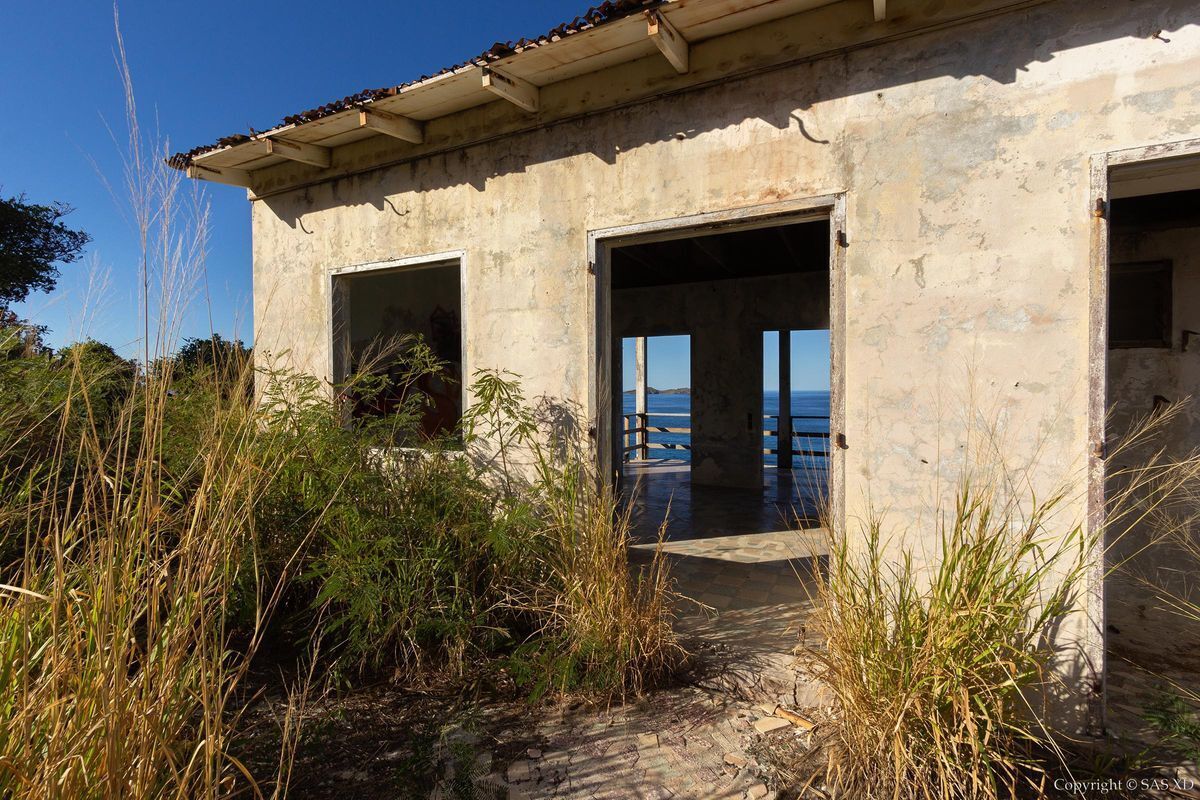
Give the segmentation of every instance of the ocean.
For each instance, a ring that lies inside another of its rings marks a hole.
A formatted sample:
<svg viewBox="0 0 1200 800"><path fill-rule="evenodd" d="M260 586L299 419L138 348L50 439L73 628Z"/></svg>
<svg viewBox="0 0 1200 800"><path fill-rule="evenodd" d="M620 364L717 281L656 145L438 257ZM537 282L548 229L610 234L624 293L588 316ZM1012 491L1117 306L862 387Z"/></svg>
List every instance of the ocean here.
<svg viewBox="0 0 1200 800"><path fill-rule="evenodd" d="M819 417L815 419L795 419L794 424L796 449L827 452L828 438L807 436L804 433L829 433L830 395L828 391L793 391L791 396L792 414L796 416ZM691 414L691 395L652 394L647 399L650 426L675 427L691 427L690 419L658 415L669 414ZM652 430L649 441L667 444L688 444L689 434L662 433ZM779 407L779 392L763 390L763 415L777 415ZM673 458L690 460L690 450L679 449L651 449L650 458ZM794 461L795 467L808 466L820 468L825 466L825 458L821 456L797 456ZM624 414L634 412L634 396L631 392L623 395ZM776 437L764 437L764 448L778 449ZM764 463L775 466L775 455L764 455ZM768 430L776 428L776 420L766 420L763 427Z"/></svg>

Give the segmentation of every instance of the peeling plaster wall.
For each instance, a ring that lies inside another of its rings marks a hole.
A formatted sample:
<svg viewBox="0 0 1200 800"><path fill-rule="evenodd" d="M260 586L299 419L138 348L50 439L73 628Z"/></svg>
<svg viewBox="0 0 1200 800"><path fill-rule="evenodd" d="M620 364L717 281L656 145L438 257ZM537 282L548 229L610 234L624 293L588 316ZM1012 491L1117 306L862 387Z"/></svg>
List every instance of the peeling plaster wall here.
<svg viewBox="0 0 1200 800"><path fill-rule="evenodd" d="M1011 469L1027 469L1042 492L1083 474L1088 450L1089 154L1200 135L1200 6L1192 0L1058 0L872 46L839 51L837 15L869 14L868 4L837 4L820 12L830 29L804 20L747 31L697 50L697 64L737 66L762 51L820 48L833 55L383 169L269 197L253 204L256 343L320 375L329 376L329 270L352 264L463 249L467 370L503 367L524 376L527 392L590 407L588 230L843 192L846 205L844 397L846 450L840 452L849 527L873 508L887 508L900 541L936 558L931 512L951 478L979 454L972 435L990 426ZM1057 640L1065 651L1082 642L1072 697L1086 694L1101 658L1097 617L1065 623ZM581 104L638 77L638 62L568 83ZM516 113L501 102L456 117L465 132ZM897 14L911 25L947 6L896 0ZM1064 512L1084 517L1083 499Z"/></svg>

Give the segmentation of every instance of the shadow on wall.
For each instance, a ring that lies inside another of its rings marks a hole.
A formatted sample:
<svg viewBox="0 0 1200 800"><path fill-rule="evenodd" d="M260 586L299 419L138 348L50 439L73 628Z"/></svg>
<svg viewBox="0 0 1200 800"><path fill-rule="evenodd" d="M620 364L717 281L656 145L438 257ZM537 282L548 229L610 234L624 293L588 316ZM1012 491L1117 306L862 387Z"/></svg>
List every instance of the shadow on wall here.
<svg viewBox="0 0 1200 800"><path fill-rule="evenodd" d="M583 463L587 460L586 429L582 421L585 417L583 407L578 403L562 399L543 396L538 398L533 410L533 418L538 428L545 436L550 450L549 454L555 463L566 464Z"/></svg>
<svg viewBox="0 0 1200 800"><path fill-rule="evenodd" d="M757 120L784 131L796 124L800 147L821 148L837 146L843 130L824 129L818 115L804 114L819 104L944 78L981 79L1010 85L1033 64L1052 62L1058 53L1124 38L1155 39L1170 48L1170 33L1200 22L1200 7L1192 0L1138 0L1136 16L1131 14L1128 0L1063 0L993 17L985 17L947 30L851 50L716 83L702 92L670 90L667 94L607 113L599 125L591 115L504 137L503 143L466 144L403 163L332 181L328 191L308 189L288 191L262 199L276 216L296 229L300 215L329 208L367 204L404 218L414 209L398 207L390 197L466 184L482 192L490 178L524 172L529 167L588 153L607 164L615 165L618 154L644 145L691 138ZM451 115L465 128L487 138L521 112L493 103ZM1012 132L1011 121L978 108L993 123L972 128L972 136L1000 138ZM840 13L835 5L804 14L808 29L823 24L819 16ZM613 69L646 72L644 60ZM801 46L793 43L780 48L784 56ZM880 116L889 112L880 93ZM647 113L647 103L654 103L654 113ZM573 80L595 80L594 74Z"/></svg>

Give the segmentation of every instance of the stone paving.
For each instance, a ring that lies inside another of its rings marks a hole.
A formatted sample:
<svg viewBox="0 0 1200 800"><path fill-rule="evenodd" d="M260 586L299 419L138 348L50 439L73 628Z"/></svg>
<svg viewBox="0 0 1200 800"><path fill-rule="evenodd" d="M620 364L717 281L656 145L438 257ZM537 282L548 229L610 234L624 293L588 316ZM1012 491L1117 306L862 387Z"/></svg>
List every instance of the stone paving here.
<svg viewBox="0 0 1200 800"><path fill-rule="evenodd" d="M493 790L495 797L547 800L554 798L587 798L591 800L621 800L625 798L662 798L732 800L775 797L760 774L758 765L749 751L761 737L808 737L808 731L772 714L774 706L758 706L698 687L688 687L656 694L641 704L604 713L570 713L540 722L535 730L539 746L531 747L507 764L492 764L490 757L481 760L493 769L478 783Z"/></svg>
<svg viewBox="0 0 1200 800"><path fill-rule="evenodd" d="M752 557L764 548L750 548L739 560L681 554L676 573L683 587L699 598L729 598L728 607L713 614L692 604L678 621L680 633L699 652L704 666L691 685L655 694L638 704L605 712L568 712L537 722L535 736L538 744L507 763L495 764L482 783L494 789L496 798L615 800L619 798L739 799L776 797L753 755L765 740L797 739L806 746L810 732L785 718L790 709L813 719L828 709L828 698L818 688L798 680L789 655L810 606L805 592L804 569L813 562L801 559L782 562ZM1115 745L1132 752L1161 738L1147 721L1147 711L1169 679L1194 687L1200 655L1200 631L1181 632L1179 624L1148 600L1114 588L1117 597L1110 612L1110 730ZM1175 760L1177 775L1197 777L1195 763ZM746 548L721 549L726 555ZM761 679L773 671L777 681Z"/></svg>
<svg viewBox="0 0 1200 800"><path fill-rule="evenodd" d="M488 772L481 782L501 798L605 800L620 798L740 799L776 797L754 755L766 739L776 748L793 738L806 747L811 732L788 719L789 711L813 720L829 710L829 698L820 688L802 680L792 658L811 608L811 571L822 563L823 531L810 529L667 541L665 547L681 592L691 598L680 606L676 628L699 662L688 685L651 695L639 704L600 712L579 710L537 720L533 737L538 745L494 765L489 756L480 763ZM1182 632L1178 621L1124 587L1111 587L1109 727L1117 750L1134 752L1163 738L1147 720L1147 713L1170 680L1193 687L1200 662L1200 631ZM635 565L652 557L653 545L634 545L631 554ZM1196 777L1196 764L1175 759L1177 775Z"/></svg>
<svg viewBox="0 0 1200 800"><path fill-rule="evenodd" d="M829 702L817 687L803 681L794 667L794 655L811 603L811 575L824 553L824 532L817 528L798 531L780 529L741 534L712 531L705 537L694 523L683 537L672 535L664 545L679 592L687 598L679 604L676 628L686 647L697 657L690 685L655 694L639 705L603 713L568 714L539 722L535 737L541 744L510 763L496 766L487 779L502 798L653 798L708 799L775 798L750 752L763 737L807 739L810 732L775 714L778 707L804 714L821 709ZM652 558L656 544L644 542L630 548L634 568ZM723 521L737 523L727 514Z"/></svg>
<svg viewBox="0 0 1200 800"><path fill-rule="evenodd" d="M791 661L811 605L812 571L827 553L827 534L820 527L799 528L794 504L800 494L794 484L803 476L766 470L766 484L762 493L688 486L687 464L627 467L627 477L638 480L633 502L643 530L631 548L631 560L635 565L649 561L658 545L658 529L664 517L668 518L663 544L679 591L688 599L680 606L676 628L688 649L698 655L723 691L752 699L794 704L811 701L797 679Z"/></svg>
<svg viewBox="0 0 1200 800"><path fill-rule="evenodd" d="M757 701L769 700L793 705L809 701L798 683L792 664L806 618L812 607L812 570L820 561L824 534L821 530L791 531L666 543L664 547L679 591L685 598L678 611L676 628L685 646L696 655L721 690ZM649 560L652 548L635 546L631 561Z"/></svg>

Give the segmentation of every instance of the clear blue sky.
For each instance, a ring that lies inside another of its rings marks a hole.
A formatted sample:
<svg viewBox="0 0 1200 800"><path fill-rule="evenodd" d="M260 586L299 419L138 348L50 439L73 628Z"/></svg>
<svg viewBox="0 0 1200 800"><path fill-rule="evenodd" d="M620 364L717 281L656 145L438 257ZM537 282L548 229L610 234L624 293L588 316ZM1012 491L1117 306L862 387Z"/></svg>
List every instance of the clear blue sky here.
<svg viewBox="0 0 1200 800"><path fill-rule="evenodd" d="M585 11L589 0L522 0L518 4L463 0L451 10L442 4L403 2L329 4L312 0L294 0L284 5L238 1L128 0L121 5L121 21L143 124L169 138L173 152L214 141L220 136L270 127L284 116L371 87L399 84L478 54L494 42L536 35ZM0 194L25 196L32 202L63 201L77 208L68 223L93 235L88 257L108 272L108 289L102 303L91 306L86 334L108 341L129 355L137 353L137 252L132 231L96 170L120 185L120 156L106 123L121 136L125 106L114 58L113 9L105 0L53 0L30 3L5 2L0 13L0 101L6 117L0 128ZM212 227L207 276L213 300L213 325L219 333L250 337L250 224L244 189L211 184ZM16 311L51 327L50 344L59 346L79 334L89 267L79 261L64 268L58 291L34 296ZM185 321L183 335L208 335L208 313L197 306Z"/></svg>
<svg viewBox="0 0 1200 800"><path fill-rule="evenodd" d="M829 390L829 331L791 331L791 377L793 390ZM659 389L691 387L689 336L661 336L649 338L647 348L648 384ZM778 336L773 331L763 335L763 389L778 390ZM623 360L622 373L623 391L634 389L634 339L624 339L623 344Z"/></svg>

